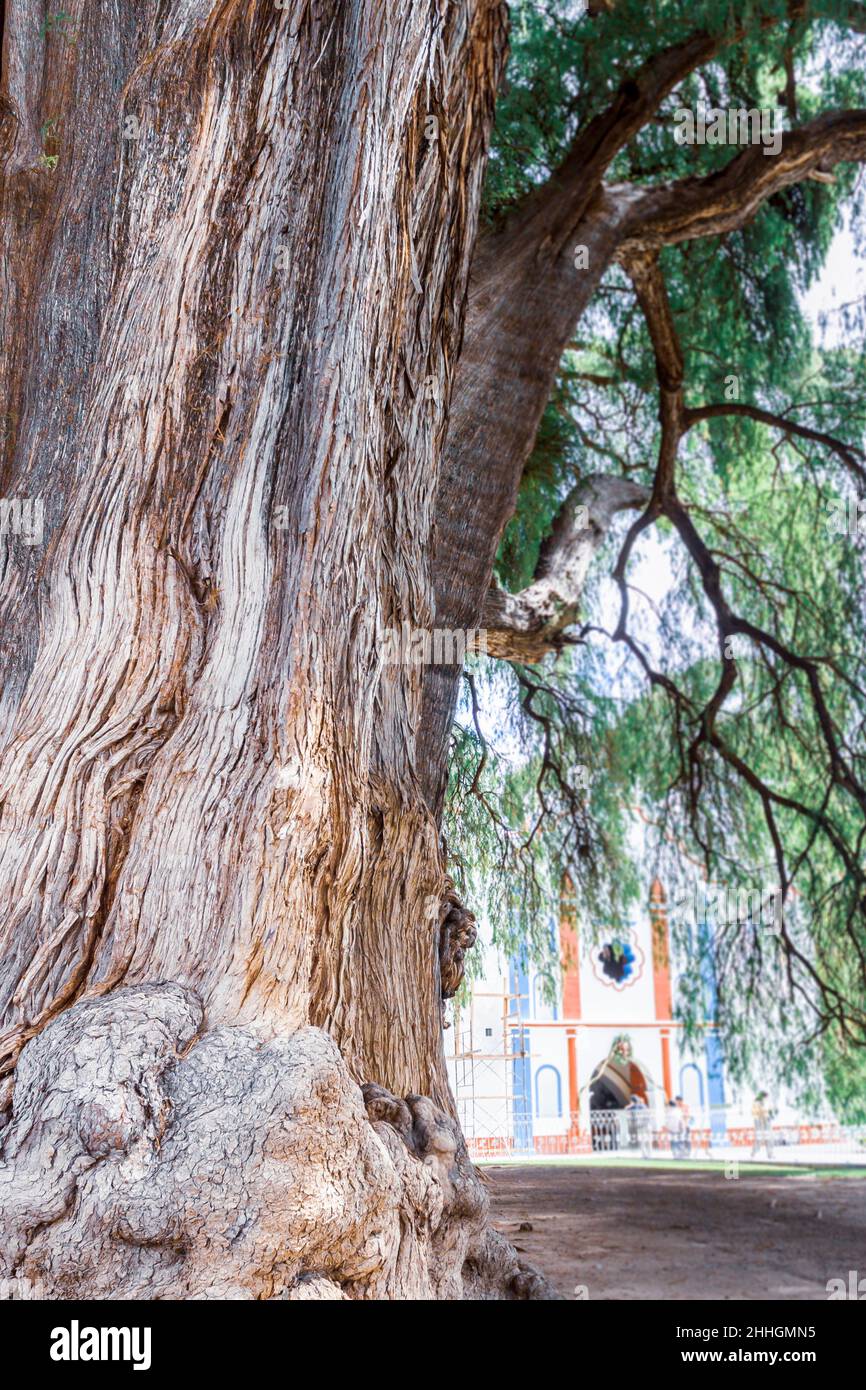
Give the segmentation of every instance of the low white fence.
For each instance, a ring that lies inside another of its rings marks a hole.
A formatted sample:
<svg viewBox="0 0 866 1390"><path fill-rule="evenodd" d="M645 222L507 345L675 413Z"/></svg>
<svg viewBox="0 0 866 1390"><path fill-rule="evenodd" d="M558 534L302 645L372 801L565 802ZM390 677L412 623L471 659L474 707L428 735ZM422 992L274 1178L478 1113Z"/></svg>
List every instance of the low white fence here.
<svg viewBox="0 0 866 1390"><path fill-rule="evenodd" d="M509 1116L511 1122L474 1132L470 1113L461 1116L470 1156L481 1159L603 1154L651 1159L732 1159L782 1162L857 1165L866 1166L866 1126L843 1126L825 1119L791 1124L772 1124L770 1130L759 1130L757 1146L754 1125L732 1119L728 1121L723 1113L690 1115L687 1128L676 1130L668 1127L668 1115L662 1110L591 1110L588 1133L575 1113L569 1131L549 1136L532 1133L532 1118L529 1114Z"/></svg>
<svg viewBox="0 0 866 1390"><path fill-rule="evenodd" d="M784 1124L774 1123L756 1130L754 1124L728 1119L722 1114L692 1114L684 1124L680 1115L672 1122L666 1111L624 1110L590 1111L591 1151L625 1154L638 1152L645 1156L673 1156L678 1158L736 1154L742 1157L783 1158L824 1162L839 1158L847 1162L866 1161L866 1126L845 1126L826 1120Z"/></svg>

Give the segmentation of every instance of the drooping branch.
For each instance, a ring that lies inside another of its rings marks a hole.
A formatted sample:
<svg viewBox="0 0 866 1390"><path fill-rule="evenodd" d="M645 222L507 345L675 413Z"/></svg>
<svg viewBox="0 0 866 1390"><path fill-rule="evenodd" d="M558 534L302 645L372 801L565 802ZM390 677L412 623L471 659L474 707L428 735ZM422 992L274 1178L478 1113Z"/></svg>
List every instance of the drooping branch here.
<svg viewBox="0 0 866 1390"><path fill-rule="evenodd" d="M863 451L828 433L802 424L786 414L782 415L745 402L731 402L716 403L686 410L685 419L688 428L705 420L729 416L737 416L750 419L780 431L787 436L797 437L820 445L838 456L860 482L866 486L866 456Z"/></svg>
<svg viewBox="0 0 866 1390"><path fill-rule="evenodd" d="M825 173L840 162L866 160L866 110L848 110L825 114L795 130L782 134L779 154L769 156L762 145L749 146L733 158L725 167L707 176L680 179L650 188L637 197L631 185L613 187L610 192L630 199L630 209L618 256L625 258L636 249L650 250L676 243L731 231L743 226L772 194L815 173Z"/></svg>
<svg viewBox="0 0 866 1390"><path fill-rule="evenodd" d="M723 593L721 568L703 541L678 493L675 474L677 446L689 427L707 414L700 408L688 412L683 405L683 359L662 273L656 258L645 255L629 259L628 265L647 324L654 351L661 398L662 436L652 501L674 525L700 573L703 586L716 614L724 672L719 687L703 715L703 737L712 732L714 720L736 677L736 662L726 649L727 639L736 634L746 635L775 654L793 668L805 674L835 781L847 789L866 813L866 795L841 753L837 733L821 686L818 660L798 654L777 638L733 611ZM850 452L839 440L831 440L836 452ZM768 414L771 423L781 423L784 418Z"/></svg>
<svg viewBox="0 0 866 1390"><path fill-rule="evenodd" d="M489 655L525 663L537 662L547 653L561 648L566 640L565 630L575 622L589 565L605 538L615 515L623 510L639 507L650 498L646 488L630 480L608 475L594 475L579 482L568 495L556 517L550 537L544 542L532 583L515 595L495 586L490 588L484 605L482 623L487 635L487 649Z"/></svg>
<svg viewBox="0 0 866 1390"><path fill-rule="evenodd" d="M802 654L779 636L736 612L725 592L721 564L700 533L677 490L676 467L678 444L691 425L714 414L752 413L709 407L686 410L683 403L683 359L662 273L655 256L644 251L625 258L653 345L660 396L661 438L652 502L627 535L615 571L622 597L620 617L613 639L625 643L639 660L652 684L664 690L673 702L680 745L680 779L686 783L693 831L708 858L710 854L697 826L697 808L704 786L704 750L711 749L760 801L775 860L782 897L786 898L807 852L802 850L791 865L778 815L792 812L809 826L809 844L821 833L833 848L849 880L858 885L858 902L866 881L858 850L849 844L829 810L830 794L836 789L848 794L862 818L866 819L866 793L832 713L822 681L822 668L839 675L834 659ZM716 620L721 668L717 686L702 708L698 708L678 683L662 672L654 670L628 631L627 561L636 536L658 514L672 522L693 563ZM719 716L738 679L738 666L728 642L735 635L748 636L774 675L773 658L781 668L769 692L778 710L782 683L792 671L803 677L826 758L826 788L818 807L771 785L734 746L719 724ZM783 920L779 937L787 962L789 982L814 1006L814 998L795 981L792 965L798 963L823 1004L825 1022L832 1017L845 1035L855 1041L863 1041L863 1009L816 969L815 963L797 946ZM856 451L833 437L811 430L808 436L838 454L848 466L860 467ZM866 961L853 912L844 925L860 967L860 980L866 985ZM787 417L759 411L754 417L784 429ZM693 730L687 747L683 746L684 718Z"/></svg>

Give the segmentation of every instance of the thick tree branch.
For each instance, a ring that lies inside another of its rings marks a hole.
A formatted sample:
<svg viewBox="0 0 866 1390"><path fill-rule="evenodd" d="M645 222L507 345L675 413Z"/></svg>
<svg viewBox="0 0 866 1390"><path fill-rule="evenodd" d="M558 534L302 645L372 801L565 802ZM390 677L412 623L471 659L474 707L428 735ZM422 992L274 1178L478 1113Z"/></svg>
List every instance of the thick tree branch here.
<svg viewBox="0 0 866 1390"><path fill-rule="evenodd" d="M540 661L547 652L563 647L565 629L575 622L590 562L606 536L614 516L620 511L641 506L650 498L647 489L631 481L614 476L594 475L579 482L565 500L556 518L551 535L543 545L533 582L518 594L511 594L495 586L488 591L481 623L486 630L488 654L526 664Z"/></svg>
<svg viewBox="0 0 866 1390"><path fill-rule="evenodd" d="M753 15L714 34L700 29L650 56L636 72L622 81L606 107L579 130L562 162L544 183L531 191L509 214L508 225L534 223L540 218L546 221L548 245L559 252L589 209L614 158L648 123L671 92L695 70L713 60L725 49L742 41L752 25L764 32L795 21L826 21L830 16L810 13L809 0L789 0L784 14L771 13L756 21ZM866 32L866 8L860 4L839 5L834 20L855 32Z"/></svg>
<svg viewBox="0 0 866 1390"><path fill-rule="evenodd" d="M548 221L548 238L558 251L588 210L607 171L616 155L639 133L656 112L666 97L690 74L719 55L723 49L742 41L755 18L749 15L749 23L739 22L713 34L701 29L650 56L636 72L621 82L607 107L578 131L567 154L547 181L531 191L510 215L509 222L528 223L543 215ZM772 13L762 18L756 25L762 32L807 15L809 0L789 0L786 14ZM855 29L864 24L861 6L849 6L839 20L848 23Z"/></svg>
<svg viewBox="0 0 866 1390"><path fill-rule="evenodd" d="M825 158L857 158L864 129L846 112L815 136L820 120L785 138L781 155L773 160L757 148L739 156L728 187L723 169L709 180L694 179L655 188L603 184L603 175L614 155L654 113L665 96L689 72L712 56L707 35L695 34L655 56L615 96L608 109L587 126L556 173L515 208L502 226L481 238L474 259L464 342L452 395L451 417L436 500L436 545L434 565L437 625L456 628L478 626L502 532L515 508L519 483L564 351L611 261L674 239L710 234L715 229L712 215L701 221L708 204L720 204L731 225L739 225L777 188L818 171ZM460 669L433 665L426 672L419 749L426 798L435 811L441 808L447 774L440 748L453 717ZM865 29L862 6L847 6L838 19L853 29ZM736 181L747 173L745 208L739 211ZM585 268L577 267L572 250L581 245ZM805 7L789 5L786 18L798 17ZM733 31L714 42L734 42ZM685 208L694 216L681 227Z"/></svg>
<svg viewBox="0 0 866 1390"><path fill-rule="evenodd" d="M748 146L723 168L707 176L686 178L651 188L637 198L631 185L622 186L621 193L631 201L619 252L620 258L626 258L636 250L649 251L666 245L734 230L744 225L769 196L815 172L827 172L835 163L866 160L866 109L826 113L794 131L784 133L779 155L767 156L762 145Z"/></svg>
<svg viewBox="0 0 866 1390"><path fill-rule="evenodd" d="M643 127L669 93L697 67L713 58L722 47L735 40L736 35L713 35L700 31L654 55L633 75L621 83L608 107L579 131L565 159L545 183L530 193L512 216L513 221L528 222L543 214L550 219L549 236L557 248L575 229L588 208L609 166L618 153Z"/></svg>

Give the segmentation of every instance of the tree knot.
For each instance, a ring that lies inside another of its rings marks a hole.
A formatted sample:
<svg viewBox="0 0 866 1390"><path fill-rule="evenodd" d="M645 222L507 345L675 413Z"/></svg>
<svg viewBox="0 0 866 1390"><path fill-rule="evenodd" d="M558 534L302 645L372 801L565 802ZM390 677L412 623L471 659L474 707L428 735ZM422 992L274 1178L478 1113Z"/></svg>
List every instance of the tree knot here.
<svg viewBox="0 0 866 1390"><path fill-rule="evenodd" d="M464 977L465 969L464 960L465 952L473 946L477 938L476 917L461 901L449 879L440 907L439 959L440 963L441 997L447 1000L456 994Z"/></svg>

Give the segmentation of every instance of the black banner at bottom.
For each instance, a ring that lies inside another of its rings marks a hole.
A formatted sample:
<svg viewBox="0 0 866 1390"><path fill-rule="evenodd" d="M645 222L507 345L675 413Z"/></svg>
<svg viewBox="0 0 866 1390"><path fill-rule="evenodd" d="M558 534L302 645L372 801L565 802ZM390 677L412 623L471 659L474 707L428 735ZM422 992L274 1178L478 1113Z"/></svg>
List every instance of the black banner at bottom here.
<svg viewBox="0 0 866 1390"><path fill-rule="evenodd" d="M440 1313L429 1334L445 1369L453 1355L452 1374L513 1372L515 1351L535 1381L554 1374L549 1354L568 1345L568 1360L580 1374L702 1375L710 1366L731 1371L759 1366L767 1375L796 1366L824 1374L859 1365L865 1327L863 1298L840 1297L826 1302L581 1302L511 1307L507 1323L498 1321L505 1304L474 1304L461 1314L458 1304L449 1305L447 1334ZM52 1382L74 1377L98 1378L102 1372L138 1375L218 1374L223 1378L241 1371L282 1365L290 1377L307 1362L306 1338L329 1327L355 1338L368 1338L372 1329L388 1338L389 1360L399 1351L404 1327L407 1356L417 1357L418 1314L423 1318L425 1305L388 1304L378 1314L370 1303L340 1310L333 1302L68 1302L13 1299L0 1302L0 1334L4 1345L26 1346L28 1365ZM332 1377L335 1367L329 1358L321 1373ZM342 1341L348 1355L358 1343Z"/></svg>

